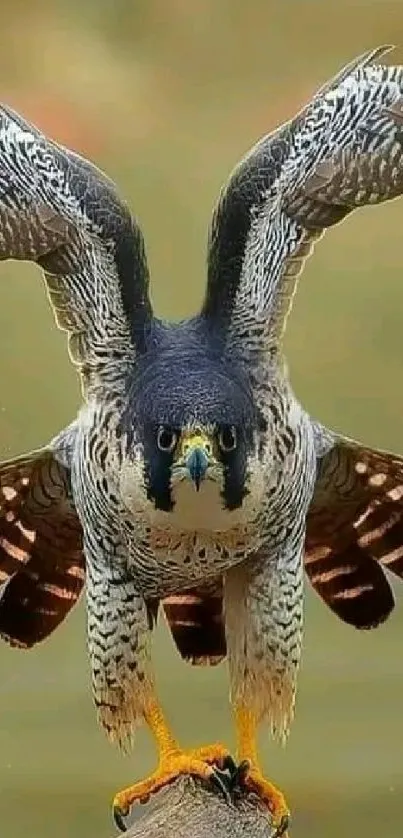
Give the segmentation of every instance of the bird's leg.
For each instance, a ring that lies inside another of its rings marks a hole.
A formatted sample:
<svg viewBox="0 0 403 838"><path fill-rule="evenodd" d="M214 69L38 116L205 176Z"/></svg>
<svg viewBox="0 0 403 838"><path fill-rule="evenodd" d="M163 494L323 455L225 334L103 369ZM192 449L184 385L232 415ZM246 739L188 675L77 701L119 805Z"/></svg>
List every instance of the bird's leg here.
<svg viewBox="0 0 403 838"><path fill-rule="evenodd" d="M133 803L144 800L180 775L189 774L221 783L220 765L229 755L227 749L219 744L187 751L182 750L171 733L156 697L150 657L150 633L145 600L137 592L132 579L115 568L113 576L110 569L96 565L93 558L87 565L87 596L88 636L92 673L93 692L99 719L110 739L125 747L131 744L135 727L144 720L156 739L159 757L157 769L148 777L117 793L113 802L113 813L117 824L123 828L123 819ZM224 770L221 789L227 793L227 776Z"/></svg>
<svg viewBox="0 0 403 838"><path fill-rule="evenodd" d="M235 713L237 744L237 763L248 762L250 767L246 773L244 783L247 787L256 792L261 799L265 802L272 813L277 830L275 834L280 837L286 831L290 816L289 809L283 794L272 782L265 778L260 767L257 752L257 719L252 710L245 703L241 702L235 705Z"/></svg>
<svg viewBox="0 0 403 838"><path fill-rule="evenodd" d="M256 736L258 724L267 720L274 736L285 741L293 715L296 679L301 647L303 566L302 561L303 541L299 531L293 540L287 541L277 554L272 552L262 553L227 572L224 582L225 619L232 702L234 707L237 735L237 760L250 762L249 770L244 773L244 783L260 795L272 812L278 835L283 833L287 827L289 812L284 796L275 785L263 776L257 755Z"/></svg>
<svg viewBox="0 0 403 838"><path fill-rule="evenodd" d="M214 766L223 767L229 755L228 751L221 743L190 750L182 750L173 736L155 696L150 698L145 705L143 713L145 721L156 739L159 755L159 760L157 768L149 777L117 793L113 802L113 811L116 822L120 825L123 819L129 812L132 805L137 802L144 802L149 796L176 779L180 775L188 774L199 777L205 780L215 780L219 785L220 774L216 772ZM224 781L222 791L226 791Z"/></svg>
<svg viewBox="0 0 403 838"><path fill-rule="evenodd" d="M156 697L150 655L150 615L145 602L126 566L125 554L117 534L110 531L107 521L104 526L85 534L88 649L91 663L93 695L99 719L109 738L124 748L131 745L135 728L144 720L154 735L158 746L159 758L157 769L147 778L117 793L113 802L113 814L119 827L124 828L124 818L133 803L144 800L180 775L189 774L213 781L228 795L228 774L226 760L229 756L228 750L220 744L186 751L182 750L171 733ZM113 553L113 564L106 559Z"/></svg>

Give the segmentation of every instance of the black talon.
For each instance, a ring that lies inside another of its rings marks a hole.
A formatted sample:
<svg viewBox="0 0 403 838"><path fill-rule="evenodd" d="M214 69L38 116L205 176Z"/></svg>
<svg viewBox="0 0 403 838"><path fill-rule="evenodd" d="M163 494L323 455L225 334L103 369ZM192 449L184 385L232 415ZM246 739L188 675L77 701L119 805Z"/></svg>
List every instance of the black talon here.
<svg viewBox="0 0 403 838"><path fill-rule="evenodd" d="M250 769L251 764L249 760L244 760L235 767L231 777L232 785L232 792L241 792Z"/></svg>
<svg viewBox="0 0 403 838"><path fill-rule="evenodd" d="M224 770L220 769L216 766L214 766L210 779L211 782L216 789L221 792L225 799L227 803L231 803L231 776L228 770Z"/></svg>
<svg viewBox="0 0 403 838"><path fill-rule="evenodd" d="M232 802L233 796L242 792L243 785L250 769L250 760L244 760L237 765L232 757L229 754L222 762L220 767L214 766L214 773L211 778L212 782L216 787L224 796L227 802ZM279 833L278 836L273 836L273 838L280 838L283 833Z"/></svg>
<svg viewBox="0 0 403 838"><path fill-rule="evenodd" d="M115 824L120 832L126 832L128 828L125 822L125 818L129 812L124 812L120 807L114 806L112 810L113 819Z"/></svg>
<svg viewBox="0 0 403 838"><path fill-rule="evenodd" d="M222 770L227 772L232 776L237 770L237 765L231 755L228 754L223 760L222 763Z"/></svg>
<svg viewBox="0 0 403 838"><path fill-rule="evenodd" d="M279 825L271 837L272 838L282 838L282 837L286 832L287 831L290 824L290 818L287 814L281 819L281 821Z"/></svg>

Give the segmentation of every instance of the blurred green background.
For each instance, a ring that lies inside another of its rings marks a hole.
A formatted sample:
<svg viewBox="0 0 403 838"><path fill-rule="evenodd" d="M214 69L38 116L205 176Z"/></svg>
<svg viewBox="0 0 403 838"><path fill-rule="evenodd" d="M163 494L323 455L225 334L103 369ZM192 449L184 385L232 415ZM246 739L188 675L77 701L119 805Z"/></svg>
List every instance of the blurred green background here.
<svg viewBox="0 0 403 838"><path fill-rule="evenodd" d="M175 318L191 313L201 300L205 278L205 241L211 209L223 180L236 161L258 137L295 112L321 83L359 52L384 42L403 45L403 3L340 0L336 3L270 0L85 0L24 3L3 4L0 40L0 97L57 139L91 157L114 178L139 219L145 233L153 279L153 298L159 314ZM286 790L295 816L293 834L299 838L353 836L401 838L403 826L403 721L402 608L377 632L362 635L340 624L308 590L305 649L295 723L287 750L274 746L262 731L265 768ZM403 352L402 203L395 203L359 213L329 234L308 264L289 325L287 344L293 383L304 404L326 424L368 443L403 453ZM133 756L123 757L109 746L97 726L90 696L82 604L54 638L28 654L0 647L0 830L1 838L91 836L105 838L113 834L108 808L113 792L151 769L156 755L146 733L139 734ZM39 277L31 266L9 263L0 269L0 453L4 458L42 444L72 418L80 401L77 383L68 361L63 338L55 329ZM207 742L219 736L233 743L224 666L212 671L192 670L180 661L162 626L157 632L155 660L164 702L184 743ZM403 60L402 49L392 59Z"/></svg>

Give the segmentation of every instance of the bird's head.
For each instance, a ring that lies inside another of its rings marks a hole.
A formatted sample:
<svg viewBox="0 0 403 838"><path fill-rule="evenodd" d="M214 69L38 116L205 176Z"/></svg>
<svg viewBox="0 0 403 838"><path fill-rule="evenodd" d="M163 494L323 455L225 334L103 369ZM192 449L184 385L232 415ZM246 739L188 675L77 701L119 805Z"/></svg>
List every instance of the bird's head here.
<svg viewBox="0 0 403 838"><path fill-rule="evenodd" d="M137 379L126 418L128 441L128 462L124 470L126 505L132 505L135 480L140 481L130 470L130 458L134 458L141 473L142 499L136 487L137 504L146 498L148 508L173 515L184 529L196 529L203 526L208 529L219 529L229 525L228 513L242 510L249 496L260 491L259 474L259 455L264 423L254 401L247 375L232 359L230 363L198 349L192 353L163 353L152 363L146 364L141 378Z"/></svg>
<svg viewBox="0 0 403 838"><path fill-rule="evenodd" d="M226 474L241 467L242 473L246 455L244 434L239 426L234 424L201 421L196 414L183 424L170 422L159 425L156 431L154 451L148 446L148 451L155 460L154 476L156 481L151 481L150 487L152 495L153 482L156 490L167 464L169 471L169 488L174 492L180 484L185 483L198 493L203 490L206 481L216 483L224 491ZM239 498L228 501L229 506L238 505L246 489L243 483L239 487ZM158 490L155 499L158 506Z"/></svg>

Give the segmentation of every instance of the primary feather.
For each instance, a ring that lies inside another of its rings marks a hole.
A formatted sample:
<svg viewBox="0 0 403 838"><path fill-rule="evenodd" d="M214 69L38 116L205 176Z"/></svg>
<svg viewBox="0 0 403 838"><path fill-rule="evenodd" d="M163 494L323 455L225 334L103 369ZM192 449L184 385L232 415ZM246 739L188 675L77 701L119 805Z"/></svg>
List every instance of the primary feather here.
<svg viewBox="0 0 403 838"><path fill-rule="evenodd" d="M403 67L374 66L370 63L390 48L382 47L356 59L327 84L296 117L260 141L237 166L222 193L213 217L210 235L207 291L203 311L224 333L230 351L240 347L250 362L256 356L256 363L264 363L264 355L278 350L298 278L315 243L327 228L340 221L356 207L388 200L401 194L403 182L401 127L403 116Z"/></svg>
<svg viewBox="0 0 403 838"><path fill-rule="evenodd" d="M148 292L148 274L142 236L125 203L120 199L112 182L94 166L74 153L51 141L9 108L3 106L0 110L0 259L21 259L34 261L43 269L49 297L58 326L68 333L70 356L81 372L85 390L106 384L112 388L114 378L119 378L128 368L136 351L143 347L143 331L151 314Z"/></svg>

